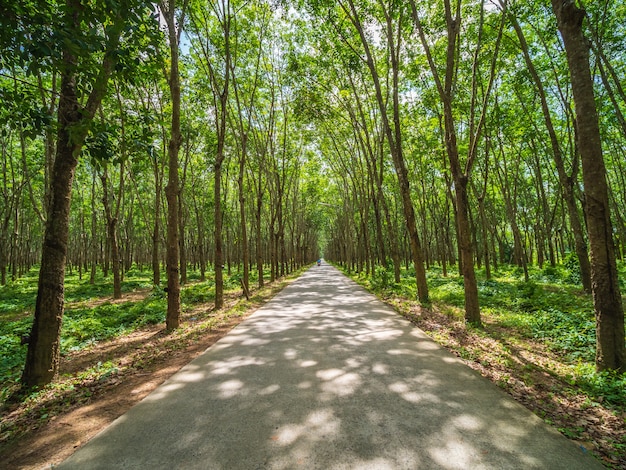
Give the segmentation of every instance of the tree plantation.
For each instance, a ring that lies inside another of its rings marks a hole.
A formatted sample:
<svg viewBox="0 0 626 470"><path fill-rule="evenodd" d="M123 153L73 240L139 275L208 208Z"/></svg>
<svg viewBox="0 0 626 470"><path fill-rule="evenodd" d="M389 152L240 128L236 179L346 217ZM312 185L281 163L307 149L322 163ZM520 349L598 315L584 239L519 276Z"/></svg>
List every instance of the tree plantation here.
<svg viewBox="0 0 626 470"><path fill-rule="evenodd" d="M222 309L229 288L246 294L323 257L384 295L417 299L425 309L442 302L461 308L468 328L481 328L499 298L503 309L534 321L553 322L556 337L571 323L571 334L588 338L586 353L574 357L617 379L626 369L623 302L626 247L626 5L624 1L525 0L162 0L154 3L137 0L21 0L3 3L0 12L0 303L4 352L21 349L20 363L4 365L3 377L30 389L56 380L61 359L68 276L83 287L107 281L105 296L124 299L124 284L142 272L147 286L166 297L159 320L170 333L180 327L186 289L201 285L211 292L203 299ZM584 304L579 323L563 307L573 297ZM459 290L456 298L443 296L440 285ZM17 319L27 346L13 336ZM502 291L506 275L517 290ZM17 285L31 286L22 299Z"/></svg>

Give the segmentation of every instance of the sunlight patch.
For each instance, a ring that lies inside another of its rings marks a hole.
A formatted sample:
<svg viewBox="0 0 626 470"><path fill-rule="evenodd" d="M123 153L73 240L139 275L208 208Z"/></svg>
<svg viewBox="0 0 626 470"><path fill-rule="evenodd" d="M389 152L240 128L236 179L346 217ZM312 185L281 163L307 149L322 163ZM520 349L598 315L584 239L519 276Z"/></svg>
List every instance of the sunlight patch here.
<svg viewBox="0 0 626 470"><path fill-rule="evenodd" d="M381 374L385 374L385 375L389 373L389 368L387 364L379 363L377 363L372 366L372 370L374 373Z"/></svg>
<svg viewBox="0 0 626 470"><path fill-rule="evenodd" d="M269 395L274 393L278 391L281 387L277 384L273 384L265 388L258 392L259 395Z"/></svg>
<svg viewBox="0 0 626 470"><path fill-rule="evenodd" d="M481 429L484 427L482 422L474 416L466 414L462 414L453 418L451 424L458 429L465 430L471 430L473 431Z"/></svg>
<svg viewBox="0 0 626 470"><path fill-rule="evenodd" d="M264 365L265 362L255 358L249 357L236 357L228 361L218 361L213 363L213 368L212 373L218 375L224 375L233 373L236 368L241 367L256 365Z"/></svg>
<svg viewBox="0 0 626 470"><path fill-rule="evenodd" d="M477 450L465 442L449 437L446 443L437 448L431 448L429 452L433 460L439 464L443 469L452 468L477 468L481 467L480 460ZM445 442L445 439L440 442Z"/></svg>
<svg viewBox="0 0 626 470"><path fill-rule="evenodd" d="M323 439L327 440L329 437L338 435L340 428L340 420L334 414L332 410L318 410L311 413L307 416L306 421L301 424L287 424L276 431L270 438L273 441L280 445L285 446L292 444L301 438L306 438L316 440Z"/></svg>
<svg viewBox="0 0 626 470"><path fill-rule="evenodd" d="M344 374L344 371L340 369L325 369L327 370L322 370L317 372L316 375L320 379L325 381L329 381L334 379Z"/></svg>
<svg viewBox="0 0 626 470"><path fill-rule="evenodd" d="M294 349L289 349L285 351L284 356L287 359L294 359L296 358L298 354L296 350Z"/></svg>
<svg viewBox="0 0 626 470"><path fill-rule="evenodd" d="M354 373L345 373L325 382L322 386L322 390L325 392L340 396L346 396L354 393L359 385L361 384L361 379L359 375Z"/></svg>
<svg viewBox="0 0 626 470"><path fill-rule="evenodd" d="M225 399L231 398L240 394L241 391L244 387L244 383L239 380L234 379L221 383L218 388L220 393L220 398Z"/></svg>

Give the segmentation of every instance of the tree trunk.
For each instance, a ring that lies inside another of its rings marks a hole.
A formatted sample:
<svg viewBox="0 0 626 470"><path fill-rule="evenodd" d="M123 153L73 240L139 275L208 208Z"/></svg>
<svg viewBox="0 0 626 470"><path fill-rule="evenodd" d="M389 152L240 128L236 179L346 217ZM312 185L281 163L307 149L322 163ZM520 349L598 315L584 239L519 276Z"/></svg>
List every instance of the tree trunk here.
<svg viewBox="0 0 626 470"><path fill-rule="evenodd" d="M255 217L256 227L256 259L258 278L258 287L261 288L264 286L264 275L263 256L262 237L261 224L262 206L263 198L261 186L261 178L259 178L259 186L257 190L257 196Z"/></svg>
<svg viewBox="0 0 626 470"><path fill-rule="evenodd" d="M243 273L242 284L245 292L249 292L249 256L248 237L246 220L245 197L244 178L246 158L247 148L247 134L243 132L242 139L242 146L239 164L238 186L239 194L240 223L241 225L241 245L242 253Z"/></svg>
<svg viewBox="0 0 626 470"><path fill-rule="evenodd" d="M179 247L180 279L180 284L182 285L186 284L187 280L187 249L185 235L185 209L183 208L182 185L179 194L178 202L179 206Z"/></svg>
<svg viewBox="0 0 626 470"><path fill-rule="evenodd" d="M167 275L167 289L168 305L166 319L166 330L171 331L179 327L181 310L180 297L180 273L179 269L180 255L178 224L179 224L179 201L180 193L178 153L182 142L181 136L180 123L181 89L180 84L179 67L178 32L176 22L176 0L169 0L168 4L161 3L160 8L167 24L170 49L170 55L169 86L172 103L171 130L170 140L168 146L168 183L165 191L168 205L167 224L167 249L166 253Z"/></svg>
<svg viewBox="0 0 626 470"><path fill-rule="evenodd" d="M155 160L154 166L155 172L155 197L154 226L152 236L152 247L151 256L153 276L153 286L159 286L161 277L160 270L160 252L159 248L160 242L160 228L161 206L161 179L158 170L158 165Z"/></svg>
<svg viewBox="0 0 626 470"><path fill-rule="evenodd" d="M117 234L117 217L113 215L109 195L108 170L105 162L101 179L103 187L103 204L105 212L107 231L112 261L112 266L114 282L114 288L113 299L122 299L120 269L120 259Z"/></svg>
<svg viewBox="0 0 626 470"><path fill-rule="evenodd" d="M224 293L223 278L223 247L222 232L223 220L221 200L221 158L218 156L219 163L216 161L214 168L214 196L215 202L214 219L214 233L215 255L214 263L215 281L215 309L222 309L224 301L223 297ZM220 152L218 149L218 155Z"/></svg>
<svg viewBox="0 0 626 470"><path fill-rule="evenodd" d="M570 74L575 105L578 145L581 157L585 192L587 224L590 244L592 289L596 319L596 367L598 371L609 370L626 371L624 317L616 264L605 167L602 150L598 116L596 109L592 78L589 65L589 46L583 32L584 10L578 8L573 0L552 0L552 5L565 47Z"/></svg>
<svg viewBox="0 0 626 470"><path fill-rule="evenodd" d="M94 286L95 282L98 257L97 228L96 199L95 193L96 191L96 175L94 171L92 178L91 199L91 211L92 215L91 224L91 241L90 245L91 257L91 266L89 283Z"/></svg>

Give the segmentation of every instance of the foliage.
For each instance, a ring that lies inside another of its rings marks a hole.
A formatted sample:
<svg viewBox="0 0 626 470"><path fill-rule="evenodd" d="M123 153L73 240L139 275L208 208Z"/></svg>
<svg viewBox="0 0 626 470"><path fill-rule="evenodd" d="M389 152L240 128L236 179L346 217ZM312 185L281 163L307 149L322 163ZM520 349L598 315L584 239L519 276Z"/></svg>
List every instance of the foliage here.
<svg viewBox="0 0 626 470"><path fill-rule="evenodd" d="M611 405L622 409L626 408L626 374L620 375L610 371L596 372L593 364L586 362L580 362L572 369L572 373L569 377L570 383L580 387L586 392L597 402L605 402Z"/></svg>

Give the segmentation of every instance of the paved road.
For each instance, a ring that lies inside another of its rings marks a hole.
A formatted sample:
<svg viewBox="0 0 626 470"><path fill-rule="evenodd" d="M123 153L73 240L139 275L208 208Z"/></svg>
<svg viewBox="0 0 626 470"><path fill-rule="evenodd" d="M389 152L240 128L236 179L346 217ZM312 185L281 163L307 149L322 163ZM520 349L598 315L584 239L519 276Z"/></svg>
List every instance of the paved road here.
<svg viewBox="0 0 626 470"><path fill-rule="evenodd" d="M314 267L278 296L174 376L56 468L67 469L251 469L566 469L570 470L604 468L599 463L466 366L331 266Z"/></svg>

